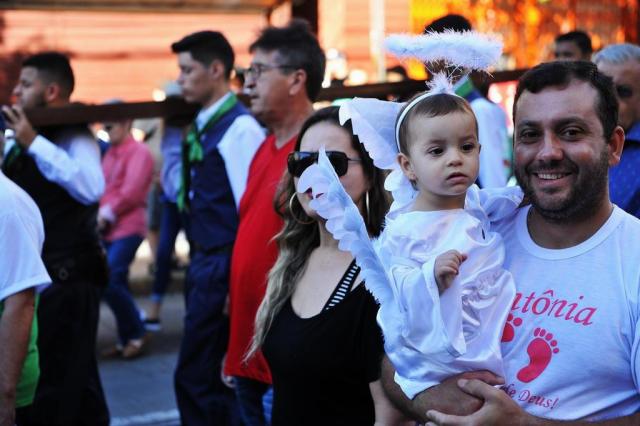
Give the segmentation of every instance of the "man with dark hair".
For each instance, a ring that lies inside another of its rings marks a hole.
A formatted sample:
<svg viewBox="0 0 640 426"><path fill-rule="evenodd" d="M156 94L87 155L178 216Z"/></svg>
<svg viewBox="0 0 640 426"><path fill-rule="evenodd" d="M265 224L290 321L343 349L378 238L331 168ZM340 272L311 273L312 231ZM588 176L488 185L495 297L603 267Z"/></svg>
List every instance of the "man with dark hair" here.
<svg viewBox="0 0 640 426"><path fill-rule="evenodd" d="M610 171L609 184L612 202L640 219L640 174L637 170L640 166L640 47L629 43L609 45L594 55L594 61L601 72L612 78L615 85L619 108L619 116L618 123L625 131L625 142L623 152L619 166Z"/></svg>
<svg viewBox="0 0 640 426"><path fill-rule="evenodd" d="M232 257L230 297L231 332L224 373L235 378L235 387L243 420L247 426L266 424L262 406L262 397L271 383L271 375L267 364L261 353L245 362L244 358L254 332L254 321L257 310L265 292L267 276L277 257L277 247L272 238L281 230L283 222L275 212L273 206L277 186L286 167L287 156L293 149L297 135L303 123L312 112L312 102L318 95L324 73L325 58L317 40L304 21L293 21L284 28L268 27L250 47L254 57L246 73L245 88L251 100L251 111L269 128L270 134L258 152L251 166L246 192L240 204L240 223Z"/></svg>
<svg viewBox="0 0 640 426"><path fill-rule="evenodd" d="M456 76L459 80L454 84L455 93L468 101L476 117L478 125L478 138L482 148L480 152L480 169L477 183L483 188L506 186L509 171L507 166L510 162L510 156L508 147L507 116L501 108L487 99L476 89L468 76ZM425 27L424 33L435 32L442 32L446 30L463 31L469 31L473 28L467 19L460 15L450 14L437 19ZM450 70L454 74L461 74L455 70Z"/></svg>
<svg viewBox="0 0 640 426"><path fill-rule="evenodd" d="M223 311L228 292L230 257L238 225L238 204L245 190L249 166L264 137L263 130L230 90L229 83L234 57L230 44L219 31L202 31L187 36L170 46L177 55L180 72L178 81L185 99L202 107L182 144L182 161L181 180L173 185L179 189L177 203L180 209L187 212L190 224L191 246L191 261L185 281L185 295L186 311L183 337L175 377L175 390L182 423L186 425L217 425L234 424L234 393L222 383L220 371L228 340L228 319Z"/></svg>
<svg viewBox="0 0 640 426"><path fill-rule="evenodd" d="M576 30L557 36L555 40L555 50L554 52L556 60L570 60L575 61L577 60L590 61L593 50L591 40L588 34L580 30Z"/></svg>
<svg viewBox="0 0 640 426"><path fill-rule="evenodd" d="M424 391L411 401L399 393L388 362L384 362L385 383L394 400L423 420L447 425L492 424L558 425L578 419L609 425L639 424L640 408L640 335L636 332L640 314L640 268L635 255L640 249L640 221L610 203L607 183L608 169L619 162L625 134L617 124L617 105L612 82L589 62L563 62L543 63L528 71L519 82L514 105L515 138L514 143L516 177L531 204L493 225L504 237L506 258L504 265L513 275L517 291L502 339L502 351L506 377L500 378L487 371L462 373Z"/></svg>
<svg viewBox="0 0 640 426"><path fill-rule="evenodd" d="M6 175L26 191L37 204L43 217L45 236L42 257L53 283L42 293L38 310L39 346L41 375L28 425L74 425L81 424L108 425L109 418L95 358L95 347L100 296L106 281L106 263L96 230L96 216L99 200L105 186L100 163L100 150L87 125L57 126L33 129L22 108L67 106L74 84L74 78L68 59L60 53L51 52L33 55L24 62L14 93L18 105L2 107L9 127L15 131L15 143L6 143L3 170Z"/></svg>

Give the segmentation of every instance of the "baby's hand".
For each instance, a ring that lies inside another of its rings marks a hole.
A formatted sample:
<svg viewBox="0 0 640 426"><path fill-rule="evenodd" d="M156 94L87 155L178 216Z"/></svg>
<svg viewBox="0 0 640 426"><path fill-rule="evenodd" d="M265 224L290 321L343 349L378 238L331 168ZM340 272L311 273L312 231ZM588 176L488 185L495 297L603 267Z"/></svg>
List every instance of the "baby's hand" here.
<svg viewBox="0 0 640 426"><path fill-rule="evenodd" d="M466 260L467 256L455 250L450 250L436 257L434 269L434 273L439 292L440 295L448 288L449 288L452 282L459 272L459 267L464 260Z"/></svg>

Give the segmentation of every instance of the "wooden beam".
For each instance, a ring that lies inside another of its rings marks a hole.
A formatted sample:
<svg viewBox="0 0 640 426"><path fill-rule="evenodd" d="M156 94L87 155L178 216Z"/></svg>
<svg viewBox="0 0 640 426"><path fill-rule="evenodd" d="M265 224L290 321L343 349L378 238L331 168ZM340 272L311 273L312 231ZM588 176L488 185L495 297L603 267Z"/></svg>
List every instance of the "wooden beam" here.
<svg viewBox="0 0 640 426"><path fill-rule="evenodd" d="M31 123L35 126L41 126L116 121L135 118L144 118L161 117L184 120L188 122L193 119L199 108L196 104L189 104L178 98L170 98L162 102L145 102L99 105L72 104L64 107L34 108L25 111ZM407 80L394 83L381 83L358 86L341 86L322 89L318 97L318 101L330 101L343 98L363 97L385 99L389 96L395 96L406 97L426 89L425 82L417 80ZM491 76L482 77L472 76L476 85L480 89L493 83L517 80L526 70L515 70L511 71L497 72ZM248 105L248 99L240 94L239 99L244 103Z"/></svg>

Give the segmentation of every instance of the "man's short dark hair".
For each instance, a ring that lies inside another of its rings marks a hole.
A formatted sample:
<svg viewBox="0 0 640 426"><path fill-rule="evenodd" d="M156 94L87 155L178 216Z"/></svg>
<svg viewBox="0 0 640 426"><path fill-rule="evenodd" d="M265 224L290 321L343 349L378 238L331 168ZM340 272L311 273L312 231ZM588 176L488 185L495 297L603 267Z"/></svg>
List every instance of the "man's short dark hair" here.
<svg viewBox="0 0 640 426"><path fill-rule="evenodd" d="M454 14L449 14L435 20L426 26L424 30L425 33L432 32L440 33L446 30L453 30L459 32L466 31L470 31L472 27L469 21L464 17L460 15Z"/></svg>
<svg viewBox="0 0 640 426"><path fill-rule="evenodd" d="M211 64L213 60L219 60L224 66L226 79L230 78L235 59L234 52L230 44L223 34L217 31L200 31L188 35L171 45L171 49L175 53L189 52L194 59L207 67Z"/></svg>
<svg viewBox="0 0 640 426"><path fill-rule="evenodd" d="M61 95L68 98L74 90L75 81L73 71L71 67L70 62L67 56L59 52L44 52L35 54L26 58L22 63L22 67L34 67L38 72L38 77L46 83L57 83L61 90Z"/></svg>
<svg viewBox="0 0 640 426"><path fill-rule="evenodd" d="M251 44L250 49L252 53L257 49L269 52L276 51L283 62L279 65L288 65L305 71L307 75L306 90L308 98L313 101L317 98L324 77L325 65L325 55L316 37L311 31L308 23L304 20L294 19L286 27L269 27L262 31L258 39Z"/></svg>
<svg viewBox="0 0 640 426"><path fill-rule="evenodd" d="M513 115L515 120L518 100L525 90L536 94L549 87L566 87L573 81L577 80L589 83L598 93L595 108L603 128L603 133L606 139L610 138L618 122L618 103L615 93L615 87L611 78L598 71L597 67L594 63L586 61L557 61L539 64L525 73L519 80L513 104Z"/></svg>
<svg viewBox="0 0 640 426"><path fill-rule="evenodd" d="M591 55L593 51L591 39L588 34L580 30L576 30L564 34L558 35L555 39L555 43L564 42L572 42L578 46L583 55Z"/></svg>

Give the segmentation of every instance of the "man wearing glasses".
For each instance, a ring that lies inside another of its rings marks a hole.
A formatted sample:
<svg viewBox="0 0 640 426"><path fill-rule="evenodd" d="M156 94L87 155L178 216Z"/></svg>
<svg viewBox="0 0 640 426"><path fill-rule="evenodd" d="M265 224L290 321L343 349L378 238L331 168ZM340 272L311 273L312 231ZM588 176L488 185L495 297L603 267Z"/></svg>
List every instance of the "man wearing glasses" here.
<svg viewBox="0 0 640 426"><path fill-rule="evenodd" d="M317 40L304 22L294 21L284 28L267 27L250 47L254 57L246 74L245 90L251 101L251 112L269 128L270 134L257 153L251 165L246 190L240 204L240 223L232 256L230 286L230 310L231 332L225 366L225 374L234 377L235 389L244 423L249 426L266 424L261 399L271 383L271 376L267 363L260 352L246 362L244 358L253 336L255 315L265 292L267 276L277 257L277 247L272 238L282 229L282 220L274 210L274 198L278 184L286 166L287 155L293 150L296 137L303 123L312 112L312 102L318 95L324 74L325 58Z"/></svg>
<svg viewBox="0 0 640 426"><path fill-rule="evenodd" d="M256 121L230 90L229 82L234 61L234 53L230 44L219 31L201 31L187 36L171 45L173 52L177 54L180 71L178 83L187 102L197 103L202 107L182 143L182 168L179 181L172 185L178 188L177 201L178 207L189 214L191 242L191 261L185 281L185 296L186 312L183 337L175 375L175 389L182 425L221 425L234 424L234 393L224 385L221 379L220 370L228 339L228 320L223 311L228 292L230 256L238 225L238 203L244 191L250 162L264 138L264 133Z"/></svg>
<svg viewBox="0 0 640 426"><path fill-rule="evenodd" d="M599 71L613 79L619 104L619 125L625 130L625 142L620 164L610 170L609 179L610 195L612 202L640 219L640 174L637 170L640 166L640 47L629 43L608 45L595 55L594 59Z"/></svg>

